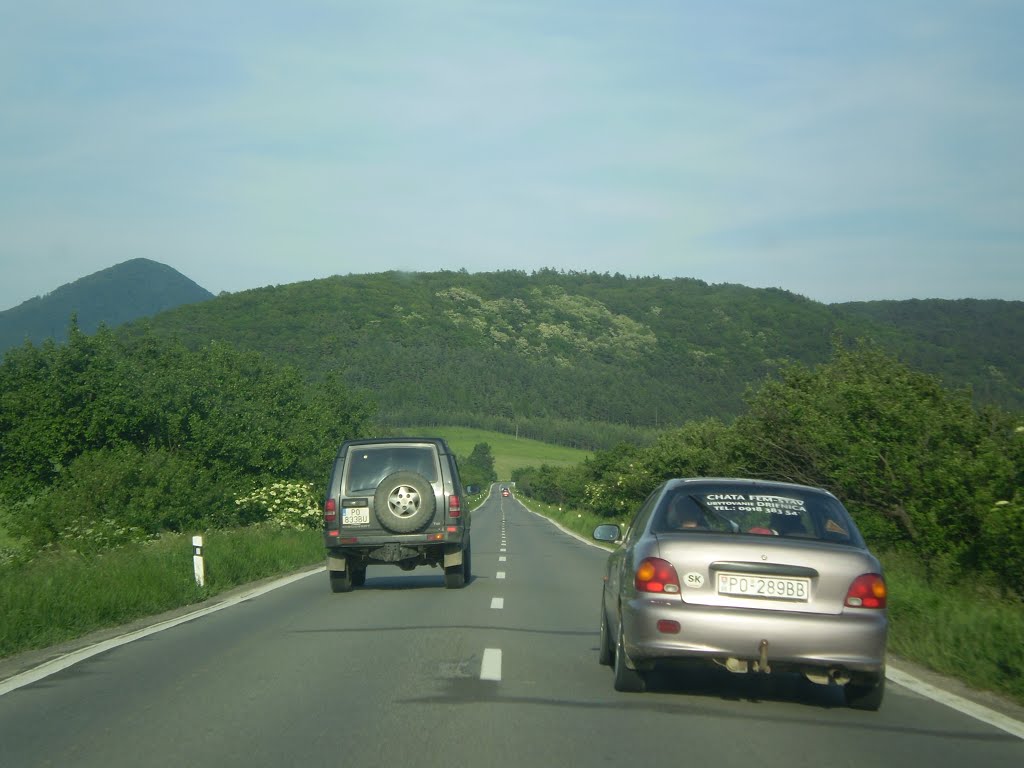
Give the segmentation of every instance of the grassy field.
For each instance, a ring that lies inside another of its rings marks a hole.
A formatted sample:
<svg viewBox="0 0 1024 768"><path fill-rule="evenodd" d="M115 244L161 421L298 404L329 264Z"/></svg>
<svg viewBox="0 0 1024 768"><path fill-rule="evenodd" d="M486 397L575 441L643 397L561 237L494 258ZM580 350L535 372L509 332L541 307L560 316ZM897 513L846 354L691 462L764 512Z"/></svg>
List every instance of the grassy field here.
<svg viewBox="0 0 1024 768"><path fill-rule="evenodd" d="M543 443L535 440L520 438L502 433L463 427L411 427L400 430L400 434L408 436L436 436L444 438L458 457L467 457L478 443L488 443L495 461L495 468L499 481L508 481L514 469L528 466L577 464L592 454L586 451Z"/></svg>
<svg viewBox="0 0 1024 768"><path fill-rule="evenodd" d="M26 563L9 562L0 567L0 657L69 640L102 628L117 626L139 618L199 602L228 589L324 561L322 534L317 530L298 531L256 526L244 529L212 531L204 535L205 587L195 585L190 535L168 533L155 541L132 545L89 557L66 551L47 552Z"/></svg>

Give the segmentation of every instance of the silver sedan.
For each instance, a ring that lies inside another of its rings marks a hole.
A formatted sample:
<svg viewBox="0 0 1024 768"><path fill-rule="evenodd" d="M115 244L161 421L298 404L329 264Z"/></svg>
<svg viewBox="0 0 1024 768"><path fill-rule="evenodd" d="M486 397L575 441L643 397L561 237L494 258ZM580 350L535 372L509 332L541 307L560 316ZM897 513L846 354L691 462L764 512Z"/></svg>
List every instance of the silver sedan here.
<svg viewBox="0 0 1024 768"><path fill-rule="evenodd" d="M835 496L821 489L785 483L728 478L671 479L657 488L640 507L625 533L616 525L598 525L593 538L620 544L609 556L603 588L599 661L614 668L614 687L621 691L643 691L658 665L678 659L702 659L737 673L799 672L818 685L843 685L849 706L874 710L880 707L884 693L887 630L886 587L880 563L868 550L849 513Z"/></svg>

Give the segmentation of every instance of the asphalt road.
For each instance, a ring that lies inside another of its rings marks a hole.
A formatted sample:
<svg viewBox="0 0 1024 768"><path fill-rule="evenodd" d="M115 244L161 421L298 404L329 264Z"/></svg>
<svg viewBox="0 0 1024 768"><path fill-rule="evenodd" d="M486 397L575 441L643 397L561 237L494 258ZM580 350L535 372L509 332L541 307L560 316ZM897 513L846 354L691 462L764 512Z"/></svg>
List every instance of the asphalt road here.
<svg viewBox="0 0 1024 768"><path fill-rule="evenodd" d="M615 693L610 669L597 665L597 619L604 552L567 535L511 498L493 497L473 513L473 581L463 590L446 590L439 570L370 567L365 587L348 594L331 594L323 572L85 659L57 673L0 695L0 766L217 766L552 766L646 765L795 766L1002 767L1024 765L1024 740L893 683L879 713L847 710L840 690L814 686L793 678L765 679L704 671L667 676L652 693Z"/></svg>

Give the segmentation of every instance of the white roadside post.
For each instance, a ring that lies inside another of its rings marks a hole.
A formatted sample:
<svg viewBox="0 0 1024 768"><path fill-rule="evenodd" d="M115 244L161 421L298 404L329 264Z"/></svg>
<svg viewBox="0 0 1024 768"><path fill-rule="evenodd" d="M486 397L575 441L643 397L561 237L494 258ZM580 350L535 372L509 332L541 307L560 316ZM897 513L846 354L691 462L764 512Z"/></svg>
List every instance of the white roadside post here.
<svg viewBox="0 0 1024 768"><path fill-rule="evenodd" d="M192 540L193 550L193 559L195 579L197 586L203 587L205 583L205 575L203 555L203 540L202 536L193 536Z"/></svg>

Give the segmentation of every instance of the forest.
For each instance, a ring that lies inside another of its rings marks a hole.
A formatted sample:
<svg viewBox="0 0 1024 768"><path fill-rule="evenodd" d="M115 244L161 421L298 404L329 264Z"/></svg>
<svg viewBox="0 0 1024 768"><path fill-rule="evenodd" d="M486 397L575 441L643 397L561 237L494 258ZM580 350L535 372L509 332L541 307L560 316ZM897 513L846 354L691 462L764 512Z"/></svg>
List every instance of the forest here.
<svg viewBox="0 0 1024 768"><path fill-rule="evenodd" d="M846 345L869 339L910 366L938 376L946 386L971 389L974 402L1024 410L1024 360L1019 353L1024 330L1024 302L978 301L876 302L827 306L782 290L707 284L697 280L541 271L528 274L516 271L485 273L447 272L352 275L246 291L175 309L119 329L119 333L171 336L192 349L216 340L294 367L310 380L334 376L354 390L366 392L377 403L379 421L392 425L446 423L490 429L587 449L608 448L622 441L649 442L661 431L710 416L728 421L741 412L745 391L791 363L820 364L828 360L837 339Z"/></svg>
<svg viewBox="0 0 1024 768"><path fill-rule="evenodd" d="M983 583L1002 596L1024 597L1024 418L992 406L976 408L967 391L946 389L936 377L913 370L871 344L860 344L851 349L837 347L829 362L813 368L794 363L747 395L745 410L731 423L708 417L665 432L650 446L621 444L573 467L542 466L517 471L512 477L523 492L546 501L586 510L623 524L657 484L670 477L735 476L796 482L829 489L849 508L869 544L880 552L902 552L921 564L934 584Z"/></svg>

